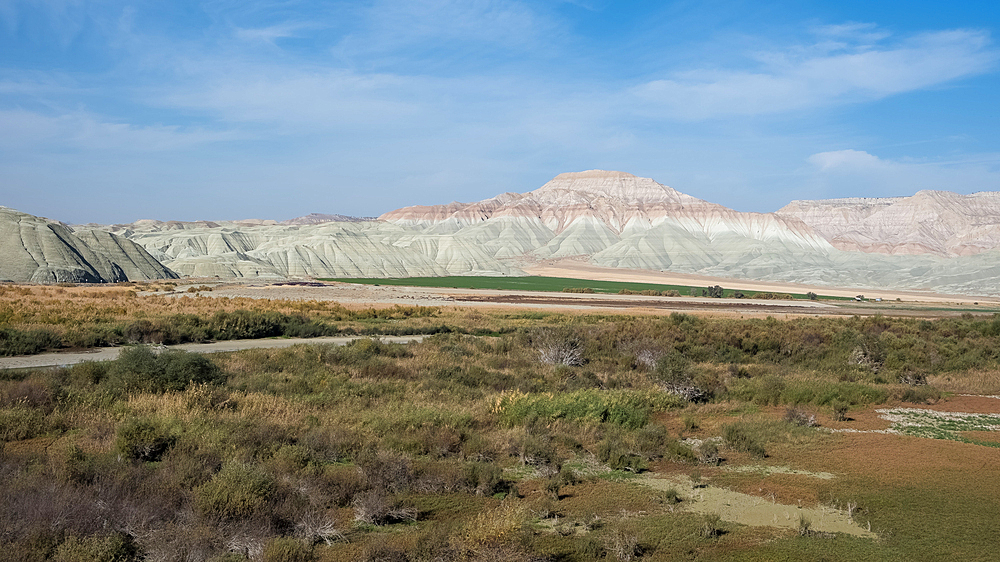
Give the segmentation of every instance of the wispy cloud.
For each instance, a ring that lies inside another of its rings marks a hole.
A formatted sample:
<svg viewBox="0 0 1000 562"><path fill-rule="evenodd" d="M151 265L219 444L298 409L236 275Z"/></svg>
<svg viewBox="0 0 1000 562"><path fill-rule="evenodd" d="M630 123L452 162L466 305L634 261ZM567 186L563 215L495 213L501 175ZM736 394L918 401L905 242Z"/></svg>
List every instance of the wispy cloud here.
<svg viewBox="0 0 1000 562"><path fill-rule="evenodd" d="M898 177L960 189L962 181L983 188L996 177L993 163L887 160L859 150L824 152L831 147L865 147L873 153L913 141L910 133L886 134L869 120L841 121L835 108L953 84L994 71L999 60L988 30L954 29L920 33L853 21L808 27L818 19L798 13L794 29L780 25L762 31L754 24L719 30L718 10L696 7L679 12L704 28L676 25L677 11L584 0L585 10L564 3L509 0L390 0L311 2L296 0L218 0L157 5L125 1L0 0L0 177L20 179L0 189L49 203L45 188L56 192L85 175L91 184L154 185L200 197L224 184L267 201L276 185L288 186L284 204L301 210L377 214L398 205L490 197L501 191L534 188L561 171L601 167L647 174L682 190L745 209L774 210L809 181L837 194L859 187L906 192ZM923 139L969 133L964 141L921 145L920 154L993 150L973 139L983 131L941 126L918 134ZM277 209L273 201L254 214L248 197L241 215L265 215ZM705 37L718 32L715 44L703 49ZM225 219L229 206L205 216ZM982 88L991 78L965 82ZM677 27L677 38L662 33Z"/></svg>
<svg viewBox="0 0 1000 562"><path fill-rule="evenodd" d="M897 94L938 86L960 78L978 75L994 69L998 60L998 52L992 48L989 33L972 30L953 30L922 34L891 45L871 42L883 39L884 35L865 27L850 26L827 34L850 39L850 43L814 43L819 50L791 48L780 52L757 53L759 68L751 70L693 70L677 73L671 78L650 81L634 90L636 99L647 107L648 113L664 117L695 120L740 115L777 114L848 103L874 100ZM865 30L864 41L858 41L858 32Z"/></svg>
<svg viewBox="0 0 1000 562"><path fill-rule="evenodd" d="M521 52L537 48L560 29L558 22L550 18L528 3L511 0L377 0L362 12L358 29L344 37L334 51L346 57L381 57L391 52L391 58L403 57L411 61L414 54L418 56L429 50L436 51L452 49L459 45L475 51L484 47L494 47ZM453 53L467 57L470 53Z"/></svg>
<svg viewBox="0 0 1000 562"><path fill-rule="evenodd" d="M225 142L246 138L245 134L228 131L211 131L198 128L158 125L138 126L127 123L111 122L98 115L82 111L66 112L54 116L21 109L0 110L0 129L5 132L0 138L0 147L9 154L40 151L44 152L72 150L92 153L112 151L120 153L141 153L183 150L208 143Z"/></svg>
<svg viewBox="0 0 1000 562"><path fill-rule="evenodd" d="M298 38L303 36L303 31L309 31L323 28L324 26L315 22L283 22L285 23L256 28L236 28L234 34L239 39L247 41L258 41L273 44L280 39Z"/></svg>
<svg viewBox="0 0 1000 562"><path fill-rule="evenodd" d="M862 150L844 149L813 154L807 159L815 171L814 181L832 190L850 186L854 196L879 196L908 195L920 190L944 190L965 193L1000 189L1000 154L977 154L955 159L884 159Z"/></svg>

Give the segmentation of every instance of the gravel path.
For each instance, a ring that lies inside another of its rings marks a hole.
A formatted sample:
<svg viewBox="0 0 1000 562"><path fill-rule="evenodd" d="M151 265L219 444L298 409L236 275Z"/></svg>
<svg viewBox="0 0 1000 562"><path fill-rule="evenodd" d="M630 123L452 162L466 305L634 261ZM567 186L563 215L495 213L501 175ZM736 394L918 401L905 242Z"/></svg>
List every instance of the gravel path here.
<svg viewBox="0 0 1000 562"><path fill-rule="evenodd" d="M207 343L193 343L165 346L166 349L176 349L201 353L210 353L267 348L281 348L299 344L327 344L344 345L363 336L353 336L347 337L340 336L336 337L300 338L263 339L251 340L235 340ZM47 353L30 356L0 357L0 369L36 368L72 365L86 361L106 361L116 359L122 348L117 347L97 348L80 352L63 352ZM387 343L407 343L413 341L422 341L425 336L419 335L411 336L379 336L380 340Z"/></svg>

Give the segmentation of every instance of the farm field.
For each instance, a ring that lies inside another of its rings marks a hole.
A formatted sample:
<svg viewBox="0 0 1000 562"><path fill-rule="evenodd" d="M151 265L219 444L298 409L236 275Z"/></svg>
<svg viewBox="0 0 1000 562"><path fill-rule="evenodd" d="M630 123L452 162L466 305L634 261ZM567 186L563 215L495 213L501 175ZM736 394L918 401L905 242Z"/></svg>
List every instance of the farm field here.
<svg viewBox="0 0 1000 562"><path fill-rule="evenodd" d="M752 318L445 307L346 308L334 303L182 296L127 296L125 287L26 287L4 293L4 341L42 330L66 339L97 325L147 321L121 335L242 333L263 327L312 326L317 332L354 332L359 339L345 346L322 344L201 354L129 344L116 360L50 369L0 371L0 522L0 546L16 560L526 560L539 561L678 560L989 560L1000 525L1000 319L988 315L941 318L845 317ZM425 333L422 342L384 343L366 337L365 331Z"/></svg>
<svg viewBox="0 0 1000 562"><path fill-rule="evenodd" d="M510 291L589 292L607 294L617 294L627 290L639 295L643 292L660 294L667 292L676 291L678 296L699 296L707 287L701 286L597 280L559 277L533 276L516 277L508 276L444 276L440 277L377 278L353 278L321 279L322 281L397 286L487 289ZM736 293L744 294L748 298L753 298L755 291L742 290L738 288L724 288L719 296L723 298L733 298ZM804 293L780 293L788 298L803 299L810 298ZM824 299L849 300L848 297L819 296ZM776 293L765 293L770 296Z"/></svg>

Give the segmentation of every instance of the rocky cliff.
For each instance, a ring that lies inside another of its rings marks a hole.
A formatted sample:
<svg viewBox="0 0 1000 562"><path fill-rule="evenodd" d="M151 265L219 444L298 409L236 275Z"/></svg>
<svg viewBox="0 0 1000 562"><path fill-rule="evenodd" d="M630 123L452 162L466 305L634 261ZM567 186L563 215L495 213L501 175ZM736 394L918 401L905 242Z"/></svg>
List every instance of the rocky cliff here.
<svg viewBox="0 0 1000 562"><path fill-rule="evenodd" d="M1000 192L983 192L966 195L943 191L921 191L910 197L880 198L851 198L809 201L794 201L777 211L778 216L802 220L837 248L843 250L896 255L934 255L946 257L969 256L1000 248Z"/></svg>
<svg viewBox="0 0 1000 562"><path fill-rule="evenodd" d="M177 274L162 265L140 246L129 240L105 231L88 229L76 231L60 223L33 216L0 206L0 280L20 282L116 282L160 278L176 278Z"/></svg>

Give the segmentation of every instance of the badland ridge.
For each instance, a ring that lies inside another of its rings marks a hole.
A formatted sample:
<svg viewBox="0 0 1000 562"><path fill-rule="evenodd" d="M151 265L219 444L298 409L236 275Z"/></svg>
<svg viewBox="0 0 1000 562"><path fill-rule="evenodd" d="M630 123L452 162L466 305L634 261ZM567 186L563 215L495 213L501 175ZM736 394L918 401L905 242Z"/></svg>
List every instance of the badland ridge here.
<svg viewBox="0 0 1000 562"><path fill-rule="evenodd" d="M794 201L774 213L744 213L687 195L653 180L621 172L594 170L558 175L540 188L524 193L508 192L479 202L407 207L388 212L375 219L316 214L281 222L266 220L180 222L144 220L124 225L90 225L68 228L70 234L101 232L118 247L139 247L164 269L143 271L135 276L179 275L233 277L389 277L442 275L519 275L525 266L546 260L579 259L601 266L696 273L721 277L762 279L828 285L889 287L1000 295L1000 193L989 192L961 195L944 191L922 191L910 197ZM0 277L16 280L60 280L58 274L28 273L29 266L0 266ZM31 254L40 271L57 271L68 253L53 251L41 257ZM24 231L0 225L0 248L16 248Z"/></svg>

